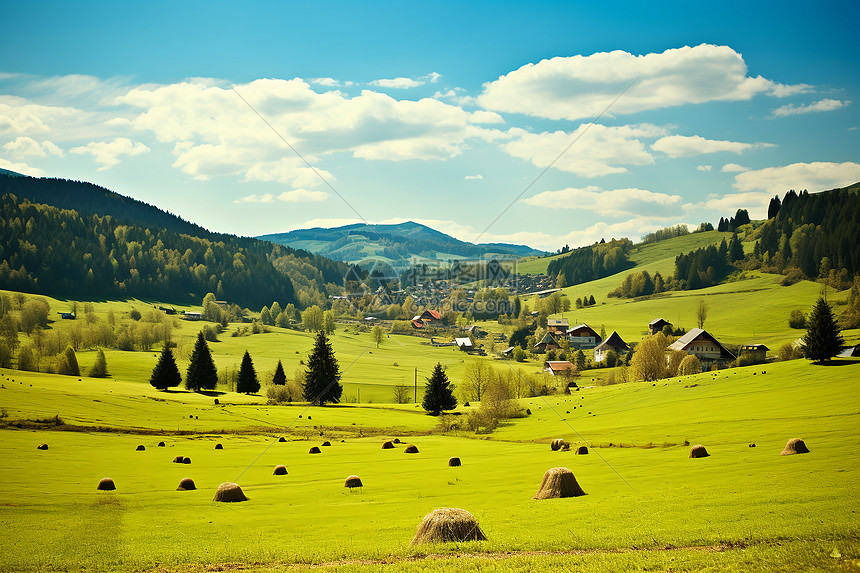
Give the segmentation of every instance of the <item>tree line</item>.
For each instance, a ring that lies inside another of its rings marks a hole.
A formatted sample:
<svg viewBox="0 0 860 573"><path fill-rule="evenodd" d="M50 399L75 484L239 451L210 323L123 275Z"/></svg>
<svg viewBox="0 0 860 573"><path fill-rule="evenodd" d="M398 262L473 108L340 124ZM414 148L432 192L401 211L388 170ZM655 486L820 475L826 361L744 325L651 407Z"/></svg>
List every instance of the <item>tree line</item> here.
<svg viewBox="0 0 860 573"><path fill-rule="evenodd" d="M633 244L628 238L618 239L613 239L609 242L602 242L572 250L566 256L558 258L550 262L547 268L547 276L556 277L556 287L561 288L595 280L621 271L632 266L628 256Z"/></svg>

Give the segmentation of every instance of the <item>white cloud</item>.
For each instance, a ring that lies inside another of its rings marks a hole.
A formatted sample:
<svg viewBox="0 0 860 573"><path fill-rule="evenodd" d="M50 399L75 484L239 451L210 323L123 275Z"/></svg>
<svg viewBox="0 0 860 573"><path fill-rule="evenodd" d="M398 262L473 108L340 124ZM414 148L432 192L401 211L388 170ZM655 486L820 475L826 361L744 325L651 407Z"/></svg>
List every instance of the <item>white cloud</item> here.
<svg viewBox="0 0 860 573"><path fill-rule="evenodd" d="M795 115L829 111L840 109L851 104L851 101L847 100L823 99L810 104L802 105L787 104L781 107L777 108L772 111L772 117L785 117Z"/></svg>
<svg viewBox="0 0 860 573"><path fill-rule="evenodd" d="M767 208L772 195L766 192L742 192L740 193L730 193L720 196L712 197L703 202L685 204L684 209L691 214L699 212L704 209L710 209L721 213L727 216L732 215L739 209L747 209L752 219L761 219L766 217Z"/></svg>
<svg viewBox="0 0 860 573"><path fill-rule="evenodd" d="M396 78L375 80L370 82L370 85L383 88L404 89L408 89L424 85L425 81L419 80L414 80L410 78L402 77L398 77Z"/></svg>
<svg viewBox="0 0 860 573"><path fill-rule="evenodd" d="M721 172L727 173L736 172L744 172L749 170L747 168L735 163L727 163L721 168Z"/></svg>
<svg viewBox="0 0 860 573"><path fill-rule="evenodd" d="M265 194L259 195L254 194L237 199L232 202L237 203L271 203L273 200L273 196L270 194Z"/></svg>
<svg viewBox="0 0 860 573"><path fill-rule="evenodd" d="M657 212L664 212L667 207L679 206L682 200L681 196L657 193L642 189L632 188L606 190L593 186L583 188L570 188L554 191L545 191L523 200L526 204L554 209L580 209L592 211L601 215L614 216L640 214L644 211L651 210Z"/></svg>
<svg viewBox="0 0 860 573"><path fill-rule="evenodd" d="M693 136L671 135L659 139L650 147L654 150L662 152L673 158L686 157L710 153L729 152L739 154L752 149L757 149L776 146L769 143L747 143L719 140L709 140L697 135Z"/></svg>
<svg viewBox="0 0 860 573"><path fill-rule="evenodd" d="M31 135L43 135L52 132L52 124L65 120L73 116L80 114L79 110L68 107L47 106L33 103L23 98L12 96L6 96L0 95L0 133L8 133L16 136Z"/></svg>
<svg viewBox="0 0 860 573"><path fill-rule="evenodd" d="M311 191L304 189L295 189L290 191L281 193L277 198L280 201L296 203L301 202L320 202L324 201L329 197L328 193L321 191Z"/></svg>
<svg viewBox="0 0 860 573"><path fill-rule="evenodd" d="M30 166L24 163L18 163L9 161L3 158L0 158L0 168L12 171L24 175L28 175L32 177L41 177L45 174L43 170Z"/></svg>
<svg viewBox="0 0 860 573"><path fill-rule="evenodd" d="M665 134L665 129L649 124L633 125L614 127L597 124L583 124L571 133L560 131L535 134L525 132L521 130L513 132L516 136L509 142L501 146L510 155L528 160L537 167L544 168L552 164L554 168L588 177L627 172L626 168L619 165L647 165L655 162L639 137L654 137Z"/></svg>
<svg viewBox="0 0 860 573"><path fill-rule="evenodd" d="M74 154L91 154L96 162L103 165L97 169L101 171L108 169L118 164L121 156L137 156L151 151L145 144L126 138L117 138L111 141L91 142L84 146L72 147L69 151Z"/></svg>
<svg viewBox="0 0 860 573"><path fill-rule="evenodd" d="M440 73L435 72L431 72L431 73L424 77L428 82L433 83L437 83L440 78L442 77Z"/></svg>
<svg viewBox="0 0 860 573"><path fill-rule="evenodd" d="M483 180L483 176L481 174L477 174L475 175L467 175L463 178L466 180Z"/></svg>
<svg viewBox="0 0 860 573"><path fill-rule="evenodd" d="M806 90L809 86L783 86L760 76L750 78L742 56L729 47L704 44L694 47L685 47L637 56L620 50L583 56L558 57L529 64L485 84L478 101L485 108L500 112L521 113L539 117L574 120L598 115L627 88L608 112L612 114L627 114L682 105L718 101L748 100L758 94L767 94L779 97Z"/></svg>
<svg viewBox="0 0 860 573"><path fill-rule="evenodd" d="M736 175L734 187L741 191L749 191L758 189L766 191L769 196L776 195L782 195L790 189L800 190L806 189L813 193L820 191L843 187L860 181L860 164L853 162L834 163L830 162L814 162L810 163L795 163L790 165L749 171Z"/></svg>
<svg viewBox="0 0 860 573"><path fill-rule="evenodd" d="M698 165L696 170L703 172L709 172L713 169L711 165Z"/></svg>
<svg viewBox="0 0 860 573"><path fill-rule="evenodd" d="M337 80L333 78L327 77L320 78L311 78L307 81L310 83L327 87L349 87L355 85L353 81L343 81Z"/></svg>
<svg viewBox="0 0 860 573"><path fill-rule="evenodd" d="M64 153L59 147L50 141L42 141L41 143L29 137L21 136L7 143L3 146L5 150L17 157L27 157L31 156L40 157L45 157L52 155L63 157Z"/></svg>

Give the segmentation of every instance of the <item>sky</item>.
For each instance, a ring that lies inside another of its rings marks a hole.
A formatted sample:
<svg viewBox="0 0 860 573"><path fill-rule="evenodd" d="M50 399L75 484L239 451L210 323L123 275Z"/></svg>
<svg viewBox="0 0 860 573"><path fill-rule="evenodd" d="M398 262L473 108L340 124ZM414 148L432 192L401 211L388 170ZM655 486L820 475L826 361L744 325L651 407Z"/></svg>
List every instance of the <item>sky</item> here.
<svg viewBox="0 0 860 573"><path fill-rule="evenodd" d="M329 227L355 222L386 223L414 220L470 242L511 242L549 251L625 236L637 241L646 233L675 224L714 223L744 207L753 218L764 218L770 198L792 189L816 192L860 182L860 56L854 40L860 12L857 2L325 2L3 2L4 31L0 38L0 167L28 175L89 181L157 206L215 231L252 236L318 226Z"/></svg>

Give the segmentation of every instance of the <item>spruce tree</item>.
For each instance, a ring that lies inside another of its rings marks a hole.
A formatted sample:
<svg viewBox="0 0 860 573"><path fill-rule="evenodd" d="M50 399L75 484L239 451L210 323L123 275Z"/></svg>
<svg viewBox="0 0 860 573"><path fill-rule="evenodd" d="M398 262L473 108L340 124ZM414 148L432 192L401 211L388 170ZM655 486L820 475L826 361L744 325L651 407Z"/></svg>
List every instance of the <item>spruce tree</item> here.
<svg viewBox="0 0 860 573"><path fill-rule="evenodd" d="M92 377L101 378L107 377L108 373L105 355L102 349L98 349L97 356L95 361L88 372L88 376Z"/></svg>
<svg viewBox="0 0 860 573"><path fill-rule="evenodd" d="M430 378L427 379L422 406L427 412L434 416L438 415L444 410L450 410L456 408L457 404L457 400L453 393L453 388L444 372L440 363L437 363Z"/></svg>
<svg viewBox="0 0 860 573"><path fill-rule="evenodd" d="M277 385L285 385L286 381L285 373L282 365L281 360L279 360L276 367L272 380L272 384Z"/></svg>
<svg viewBox="0 0 860 573"><path fill-rule="evenodd" d="M834 318L830 307L823 297L820 297L807 320L807 332L803 339L803 353L806 358L818 362L827 361L840 352L843 341L839 328Z"/></svg>
<svg viewBox="0 0 860 573"><path fill-rule="evenodd" d="M237 379L237 384L236 391L245 394L255 393L259 391L260 385L250 355L246 349L243 357Z"/></svg>
<svg viewBox="0 0 860 573"><path fill-rule="evenodd" d="M187 372L185 384L187 389L194 391L200 391L201 389L214 390L217 384L217 371L212 358L209 348L202 331L198 335Z"/></svg>
<svg viewBox="0 0 860 573"><path fill-rule="evenodd" d="M314 404L324 406L326 402L339 403L343 388L339 382L340 378L339 367L330 343L327 338L324 331L320 330L317 335L314 347L308 361L308 368L305 374L304 393L305 399Z"/></svg>
<svg viewBox="0 0 860 573"><path fill-rule="evenodd" d="M177 387L181 382L181 375L176 364L172 351L167 343L162 346L162 351L158 361L152 372L150 380L150 384L157 389L162 390L172 387Z"/></svg>

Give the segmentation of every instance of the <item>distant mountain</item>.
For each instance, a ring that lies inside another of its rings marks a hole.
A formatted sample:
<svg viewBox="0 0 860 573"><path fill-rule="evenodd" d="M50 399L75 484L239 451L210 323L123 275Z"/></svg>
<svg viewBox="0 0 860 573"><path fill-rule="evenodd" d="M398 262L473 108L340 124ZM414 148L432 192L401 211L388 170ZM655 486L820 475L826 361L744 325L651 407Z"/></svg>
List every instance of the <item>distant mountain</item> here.
<svg viewBox="0 0 860 573"><path fill-rule="evenodd" d="M367 225L361 223L332 228L317 228L296 230L285 233L267 234L258 238L295 248L314 252L336 260L352 263L365 264L372 260L381 260L397 268L403 268L414 262L441 261L487 257L520 257L546 254L529 246L500 243L476 244L460 240L424 225L410 221L398 224Z"/></svg>

